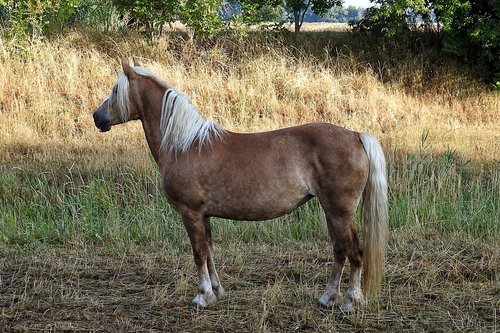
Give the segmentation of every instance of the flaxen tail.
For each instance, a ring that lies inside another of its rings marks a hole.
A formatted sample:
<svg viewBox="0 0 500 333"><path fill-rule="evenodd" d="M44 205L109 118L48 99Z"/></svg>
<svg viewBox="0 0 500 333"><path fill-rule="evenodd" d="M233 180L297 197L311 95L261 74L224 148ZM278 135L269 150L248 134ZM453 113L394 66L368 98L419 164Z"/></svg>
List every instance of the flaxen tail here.
<svg viewBox="0 0 500 333"><path fill-rule="evenodd" d="M384 269L385 253L387 242L388 218L388 190L386 168L386 163L383 151L378 141L371 134L361 133L360 138L363 145L369 161L369 173L368 180L363 195L363 208L362 213L364 237L363 266L363 289L366 294L376 294L380 288Z"/></svg>

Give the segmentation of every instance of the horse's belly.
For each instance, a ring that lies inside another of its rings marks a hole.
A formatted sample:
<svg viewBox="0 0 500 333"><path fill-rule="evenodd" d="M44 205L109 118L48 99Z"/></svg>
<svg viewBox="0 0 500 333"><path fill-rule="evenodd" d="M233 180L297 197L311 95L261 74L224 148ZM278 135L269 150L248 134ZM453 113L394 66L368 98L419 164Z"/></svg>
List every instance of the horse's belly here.
<svg viewBox="0 0 500 333"><path fill-rule="evenodd" d="M313 197L313 196L305 192L292 195L273 196L265 195L254 196L250 195L234 196L226 198L226 200L218 202L214 202L212 206L207 211L207 215L231 219L238 220L265 220L275 218L287 214Z"/></svg>

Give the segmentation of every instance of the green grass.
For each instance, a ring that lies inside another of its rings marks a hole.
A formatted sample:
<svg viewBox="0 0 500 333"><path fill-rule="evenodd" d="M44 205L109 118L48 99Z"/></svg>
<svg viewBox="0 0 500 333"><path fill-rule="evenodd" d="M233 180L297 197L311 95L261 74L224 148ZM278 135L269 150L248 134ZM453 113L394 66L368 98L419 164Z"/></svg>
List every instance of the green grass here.
<svg viewBox="0 0 500 333"><path fill-rule="evenodd" d="M125 166L90 172L64 167L53 168L49 171L27 170L3 167L0 174L0 240L7 244L47 244L71 246L86 244L101 244L112 248L145 244L173 248L184 247L187 243L187 237L178 214L170 207L162 195L158 172L155 167L144 170L136 170ZM390 230L412 230L416 228L443 236L459 233L472 238L495 239L499 234L499 168L495 165L475 165L450 152L437 156L423 154L393 158L389 165L390 199ZM314 199L283 218L262 222L246 222L212 219L216 240L269 243L280 242L328 242L322 209Z"/></svg>

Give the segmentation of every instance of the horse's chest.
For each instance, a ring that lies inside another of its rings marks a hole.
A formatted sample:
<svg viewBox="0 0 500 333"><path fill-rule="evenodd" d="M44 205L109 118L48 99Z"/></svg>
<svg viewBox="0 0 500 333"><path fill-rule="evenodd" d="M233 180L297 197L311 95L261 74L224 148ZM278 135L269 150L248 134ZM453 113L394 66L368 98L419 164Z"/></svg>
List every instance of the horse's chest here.
<svg viewBox="0 0 500 333"><path fill-rule="evenodd" d="M185 174L174 174L168 173L163 175L162 180L163 191L168 200L174 207L183 206L187 206L198 209L204 203L204 190L199 180L194 177L189 176Z"/></svg>

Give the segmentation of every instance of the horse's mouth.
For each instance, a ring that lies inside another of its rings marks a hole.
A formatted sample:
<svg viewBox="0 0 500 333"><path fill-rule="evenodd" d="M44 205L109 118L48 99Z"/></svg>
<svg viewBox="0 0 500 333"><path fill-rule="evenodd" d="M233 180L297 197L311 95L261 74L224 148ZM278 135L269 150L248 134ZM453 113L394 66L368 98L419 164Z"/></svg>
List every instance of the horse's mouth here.
<svg viewBox="0 0 500 333"><path fill-rule="evenodd" d="M102 132L106 132L110 130L111 128L111 126L109 125L105 125L101 127L97 126L101 133Z"/></svg>
<svg viewBox="0 0 500 333"><path fill-rule="evenodd" d="M102 132L106 132L110 130L111 129L111 125L108 119L102 119L102 117L99 117L99 115L94 114L94 123L97 128Z"/></svg>
<svg viewBox="0 0 500 333"><path fill-rule="evenodd" d="M106 132L110 130L111 128L111 123L109 117L109 115L101 108L98 109L98 110L93 113L93 117L95 126L102 132Z"/></svg>

